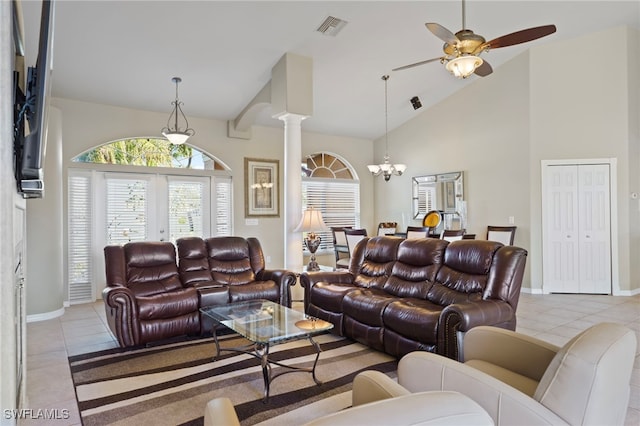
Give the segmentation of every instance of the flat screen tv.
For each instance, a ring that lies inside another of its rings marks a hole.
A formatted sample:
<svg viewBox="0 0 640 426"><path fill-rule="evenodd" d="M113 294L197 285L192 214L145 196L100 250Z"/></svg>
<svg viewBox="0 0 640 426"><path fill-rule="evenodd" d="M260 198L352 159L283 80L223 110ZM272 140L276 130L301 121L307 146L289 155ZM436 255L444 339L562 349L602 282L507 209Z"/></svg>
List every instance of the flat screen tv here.
<svg viewBox="0 0 640 426"><path fill-rule="evenodd" d="M15 171L18 190L25 198L41 198L44 194L44 165L47 137L47 116L51 82L52 56L54 17L54 9L53 0L43 0L42 5L38 49L38 53L35 66L28 68L26 89L21 106L15 109L19 111L14 136L15 158ZM29 126L25 126L24 118Z"/></svg>

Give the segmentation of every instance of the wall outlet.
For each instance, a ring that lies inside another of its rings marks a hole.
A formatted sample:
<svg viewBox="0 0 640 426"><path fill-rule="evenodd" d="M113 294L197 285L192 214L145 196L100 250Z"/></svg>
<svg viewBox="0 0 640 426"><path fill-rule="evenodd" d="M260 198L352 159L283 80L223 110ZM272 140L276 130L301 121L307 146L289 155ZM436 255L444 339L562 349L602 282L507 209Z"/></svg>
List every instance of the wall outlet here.
<svg viewBox="0 0 640 426"><path fill-rule="evenodd" d="M508 220L509 225L514 225L515 223L515 218L514 216L510 216L509 215Z"/></svg>

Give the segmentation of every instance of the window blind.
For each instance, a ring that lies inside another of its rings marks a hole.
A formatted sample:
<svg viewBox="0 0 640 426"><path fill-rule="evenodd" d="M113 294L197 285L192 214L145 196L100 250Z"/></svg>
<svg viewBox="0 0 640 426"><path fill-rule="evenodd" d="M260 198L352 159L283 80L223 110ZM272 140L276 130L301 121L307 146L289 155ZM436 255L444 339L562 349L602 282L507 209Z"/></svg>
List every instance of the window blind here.
<svg viewBox="0 0 640 426"><path fill-rule="evenodd" d="M303 178L302 184L303 198L303 210L311 207L321 211L325 224L329 227L343 227L350 226L356 228L360 227L360 210L359 181L351 181L347 182L334 179ZM328 230L318 233L322 239L318 252L325 251L333 251L333 237L331 231Z"/></svg>
<svg viewBox="0 0 640 426"><path fill-rule="evenodd" d="M68 179L69 194L68 203L69 240L68 249L68 299L71 304L93 301L92 274L93 269L91 260L92 252L92 204L91 179L89 175L70 175Z"/></svg>

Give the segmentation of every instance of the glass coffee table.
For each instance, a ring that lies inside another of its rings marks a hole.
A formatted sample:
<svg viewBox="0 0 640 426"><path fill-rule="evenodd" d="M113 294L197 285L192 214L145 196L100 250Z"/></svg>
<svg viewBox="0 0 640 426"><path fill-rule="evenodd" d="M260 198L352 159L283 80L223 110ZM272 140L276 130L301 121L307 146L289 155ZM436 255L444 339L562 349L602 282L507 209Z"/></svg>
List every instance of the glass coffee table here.
<svg viewBox="0 0 640 426"><path fill-rule="evenodd" d="M263 402L268 402L270 384L275 378L286 373L301 371L311 373L313 380L318 386L323 383L317 379L315 372L321 349L319 345L313 340L313 336L323 333L333 328L333 324L325 321L308 316L302 313L270 301L264 300L255 300L201 308L200 312L214 320L213 335L216 348L215 361L219 356L221 351L230 351L246 353L255 357L261 361L265 388ZM269 358L269 348L274 345L299 339L308 339L316 350L316 356L312 367L302 367L284 364ZM250 345L234 348L221 348L218 339L218 330L224 326L236 332L250 341ZM274 374L271 365L275 365L286 368Z"/></svg>

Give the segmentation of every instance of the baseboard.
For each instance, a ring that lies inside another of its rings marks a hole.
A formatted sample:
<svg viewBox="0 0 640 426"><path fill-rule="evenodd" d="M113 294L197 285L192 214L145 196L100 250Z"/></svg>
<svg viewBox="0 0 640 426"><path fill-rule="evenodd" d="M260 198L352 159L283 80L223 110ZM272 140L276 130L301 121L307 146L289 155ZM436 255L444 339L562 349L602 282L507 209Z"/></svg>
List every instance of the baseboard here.
<svg viewBox="0 0 640 426"><path fill-rule="evenodd" d="M43 321L52 319L60 317L64 314L65 308L63 307L54 311L31 315L27 315L26 320L27 323Z"/></svg>

